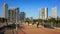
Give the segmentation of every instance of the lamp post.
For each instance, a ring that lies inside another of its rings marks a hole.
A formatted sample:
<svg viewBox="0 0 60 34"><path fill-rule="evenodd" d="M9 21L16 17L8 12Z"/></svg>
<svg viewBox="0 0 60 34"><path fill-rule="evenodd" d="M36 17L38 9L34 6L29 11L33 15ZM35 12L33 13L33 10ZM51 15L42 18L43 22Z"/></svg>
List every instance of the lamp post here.
<svg viewBox="0 0 60 34"><path fill-rule="evenodd" d="M44 15L43 17L43 21L42 19L43 27L44 29Z"/></svg>
<svg viewBox="0 0 60 34"><path fill-rule="evenodd" d="M17 30L17 9L16 11L16 32Z"/></svg>

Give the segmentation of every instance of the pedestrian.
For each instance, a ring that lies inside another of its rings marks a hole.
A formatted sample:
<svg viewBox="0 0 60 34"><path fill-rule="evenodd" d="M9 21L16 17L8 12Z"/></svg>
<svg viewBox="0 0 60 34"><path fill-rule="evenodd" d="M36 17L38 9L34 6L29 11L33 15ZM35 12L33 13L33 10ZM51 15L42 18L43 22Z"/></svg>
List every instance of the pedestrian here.
<svg viewBox="0 0 60 34"><path fill-rule="evenodd" d="M39 28L38 25L39 27L39 23L37 23L37 28Z"/></svg>

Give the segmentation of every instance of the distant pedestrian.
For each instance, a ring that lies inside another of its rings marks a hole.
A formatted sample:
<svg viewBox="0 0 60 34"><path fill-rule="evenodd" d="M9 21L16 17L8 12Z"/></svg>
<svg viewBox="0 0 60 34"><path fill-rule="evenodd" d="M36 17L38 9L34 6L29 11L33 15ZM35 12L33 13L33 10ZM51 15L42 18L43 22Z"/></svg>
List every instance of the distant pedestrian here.
<svg viewBox="0 0 60 34"><path fill-rule="evenodd" d="M39 23L37 23L37 28L39 28L38 25L39 27Z"/></svg>

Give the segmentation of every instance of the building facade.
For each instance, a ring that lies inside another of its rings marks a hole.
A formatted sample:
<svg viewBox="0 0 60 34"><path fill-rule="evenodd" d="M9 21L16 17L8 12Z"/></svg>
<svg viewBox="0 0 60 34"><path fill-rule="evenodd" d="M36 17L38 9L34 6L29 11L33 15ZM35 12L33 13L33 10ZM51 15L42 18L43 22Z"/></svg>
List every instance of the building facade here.
<svg viewBox="0 0 60 34"><path fill-rule="evenodd" d="M57 7L53 7L52 10L52 18L57 18Z"/></svg>
<svg viewBox="0 0 60 34"><path fill-rule="evenodd" d="M25 19L25 12L20 12L20 21L24 21Z"/></svg>
<svg viewBox="0 0 60 34"><path fill-rule="evenodd" d="M19 21L19 8L10 8L9 11L9 22L16 22L16 20Z"/></svg>
<svg viewBox="0 0 60 34"><path fill-rule="evenodd" d="M2 17L4 18L8 18L8 4L4 3L2 7Z"/></svg>
<svg viewBox="0 0 60 34"><path fill-rule="evenodd" d="M39 18L40 19L47 19L48 17L48 8L40 8L39 11L39 16L38 14Z"/></svg>

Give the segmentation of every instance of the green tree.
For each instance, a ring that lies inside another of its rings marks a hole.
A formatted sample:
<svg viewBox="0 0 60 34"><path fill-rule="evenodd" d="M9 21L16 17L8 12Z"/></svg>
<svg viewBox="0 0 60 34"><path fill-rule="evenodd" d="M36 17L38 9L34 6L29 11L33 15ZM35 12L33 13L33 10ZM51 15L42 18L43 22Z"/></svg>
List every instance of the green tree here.
<svg viewBox="0 0 60 34"><path fill-rule="evenodd" d="M7 19L5 18L0 18L0 22L2 23L7 22Z"/></svg>
<svg viewBox="0 0 60 34"><path fill-rule="evenodd" d="M45 23L47 23L47 20L44 20Z"/></svg>
<svg viewBox="0 0 60 34"><path fill-rule="evenodd" d="M38 19L38 23L42 23L42 19Z"/></svg>
<svg viewBox="0 0 60 34"><path fill-rule="evenodd" d="M51 26L56 26L56 24L57 20L54 18L50 18L52 19L48 19L47 21L50 25L51 23Z"/></svg>

